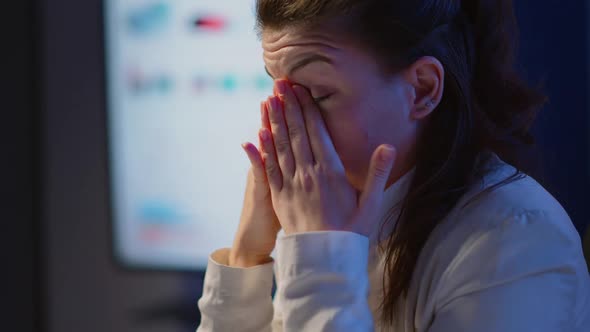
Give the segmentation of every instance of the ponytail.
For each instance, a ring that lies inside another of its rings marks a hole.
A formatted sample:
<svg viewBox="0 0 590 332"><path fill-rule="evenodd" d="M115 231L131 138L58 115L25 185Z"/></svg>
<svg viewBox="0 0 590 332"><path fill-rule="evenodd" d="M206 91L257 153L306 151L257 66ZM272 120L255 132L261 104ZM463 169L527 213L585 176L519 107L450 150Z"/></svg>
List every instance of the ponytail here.
<svg viewBox="0 0 590 332"><path fill-rule="evenodd" d="M386 274L391 277L384 286L385 293L382 305L382 319L389 323L393 322L395 309L399 299L407 294L421 251L435 227L453 208L467 190L486 172L485 161L479 158L482 150L491 150L516 168L516 172L490 189L518 180L534 161L533 138L528 131L538 111L546 99L540 92L527 86L515 69L518 30L511 0L462 0L460 9L447 6L447 15L440 14L441 2L425 1L432 5L424 17L436 17L440 20L425 21L423 26L431 25L429 29L410 51L407 60L411 63L421 56L430 55L439 59L445 68L445 92L437 110L431 114L416 147L416 167L410 188L403 202L393 235L388 238L385 261Z"/></svg>
<svg viewBox="0 0 590 332"><path fill-rule="evenodd" d="M474 53L472 84L472 91L475 101L475 116L479 117L476 122L479 126L475 131L480 133L480 138L485 146L494 150L511 163L518 164L517 158L506 152L506 146L511 146L511 151L515 145L531 145L535 142L529 133L529 129L539 109L546 102L546 97L537 90L529 87L520 77L514 68L516 55L518 30L512 0L461 0L462 12L472 30Z"/></svg>

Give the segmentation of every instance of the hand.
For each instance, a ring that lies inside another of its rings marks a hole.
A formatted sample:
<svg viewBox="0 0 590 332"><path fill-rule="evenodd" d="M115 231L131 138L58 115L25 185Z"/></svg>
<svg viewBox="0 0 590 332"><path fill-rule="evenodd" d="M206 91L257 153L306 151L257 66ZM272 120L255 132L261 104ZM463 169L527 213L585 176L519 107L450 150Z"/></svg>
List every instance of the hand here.
<svg viewBox="0 0 590 332"><path fill-rule="evenodd" d="M246 143L242 145L251 163L251 167L248 173L244 201L239 225L229 257L229 266L248 267L265 263L270 261L270 255L275 246L277 235L281 227L272 206L270 191L259 149L250 143ZM269 128L268 117L263 103L261 105L261 119L263 128Z"/></svg>
<svg viewBox="0 0 590 332"><path fill-rule="evenodd" d="M368 177L363 191L359 192L352 187L345 175L345 170L332 142L324 122L315 103L307 90L301 86L291 86L286 80L280 80L275 83L280 96L270 97L267 101L271 131L263 127L260 135L262 143L263 160L271 193L273 206L279 221L286 234L326 230L341 230L352 231L369 237L379 220L379 214L384 188L394 163L396 152L394 148L385 144L379 146L372 155Z"/></svg>

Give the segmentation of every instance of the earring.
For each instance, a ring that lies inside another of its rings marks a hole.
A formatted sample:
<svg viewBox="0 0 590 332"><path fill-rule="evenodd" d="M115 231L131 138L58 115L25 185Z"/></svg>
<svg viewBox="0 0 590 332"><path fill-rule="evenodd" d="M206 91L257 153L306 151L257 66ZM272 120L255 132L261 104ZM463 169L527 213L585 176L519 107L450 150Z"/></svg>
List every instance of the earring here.
<svg viewBox="0 0 590 332"><path fill-rule="evenodd" d="M425 107L426 108L430 109L431 108L434 106L435 100L428 100L430 101L426 102Z"/></svg>

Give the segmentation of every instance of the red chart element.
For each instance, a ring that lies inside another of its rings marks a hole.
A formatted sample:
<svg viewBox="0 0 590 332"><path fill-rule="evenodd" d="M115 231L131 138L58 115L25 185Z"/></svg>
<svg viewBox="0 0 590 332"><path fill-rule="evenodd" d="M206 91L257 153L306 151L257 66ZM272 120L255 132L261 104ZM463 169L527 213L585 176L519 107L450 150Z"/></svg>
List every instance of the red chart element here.
<svg viewBox="0 0 590 332"><path fill-rule="evenodd" d="M194 26L201 30L218 31L224 30L228 25L227 20L221 16L207 15L198 18L194 20Z"/></svg>

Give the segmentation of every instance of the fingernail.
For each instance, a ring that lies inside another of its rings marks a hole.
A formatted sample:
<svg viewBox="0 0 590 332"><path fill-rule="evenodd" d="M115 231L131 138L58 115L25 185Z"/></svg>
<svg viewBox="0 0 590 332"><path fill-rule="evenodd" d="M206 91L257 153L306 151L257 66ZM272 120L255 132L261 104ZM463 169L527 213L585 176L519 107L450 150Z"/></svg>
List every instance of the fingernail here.
<svg viewBox="0 0 590 332"><path fill-rule="evenodd" d="M277 97L272 97L271 100L271 105L272 111L277 112L279 109L279 98Z"/></svg>
<svg viewBox="0 0 590 332"><path fill-rule="evenodd" d="M277 89L280 95L281 94L285 94L287 89L286 81L278 81L277 84Z"/></svg>
<svg viewBox="0 0 590 332"><path fill-rule="evenodd" d="M387 146L381 150L380 157L382 161L387 162L385 161L389 161L393 158L393 154L394 150L393 147L389 146Z"/></svg>
<svg viewBox="0 0 590 332"><path fill-rule="evenodd" d="M250 152L251 148L250 147L251 144L248 142L245 143L244 144L243 142L242 147L247 153Z"/></svg>

